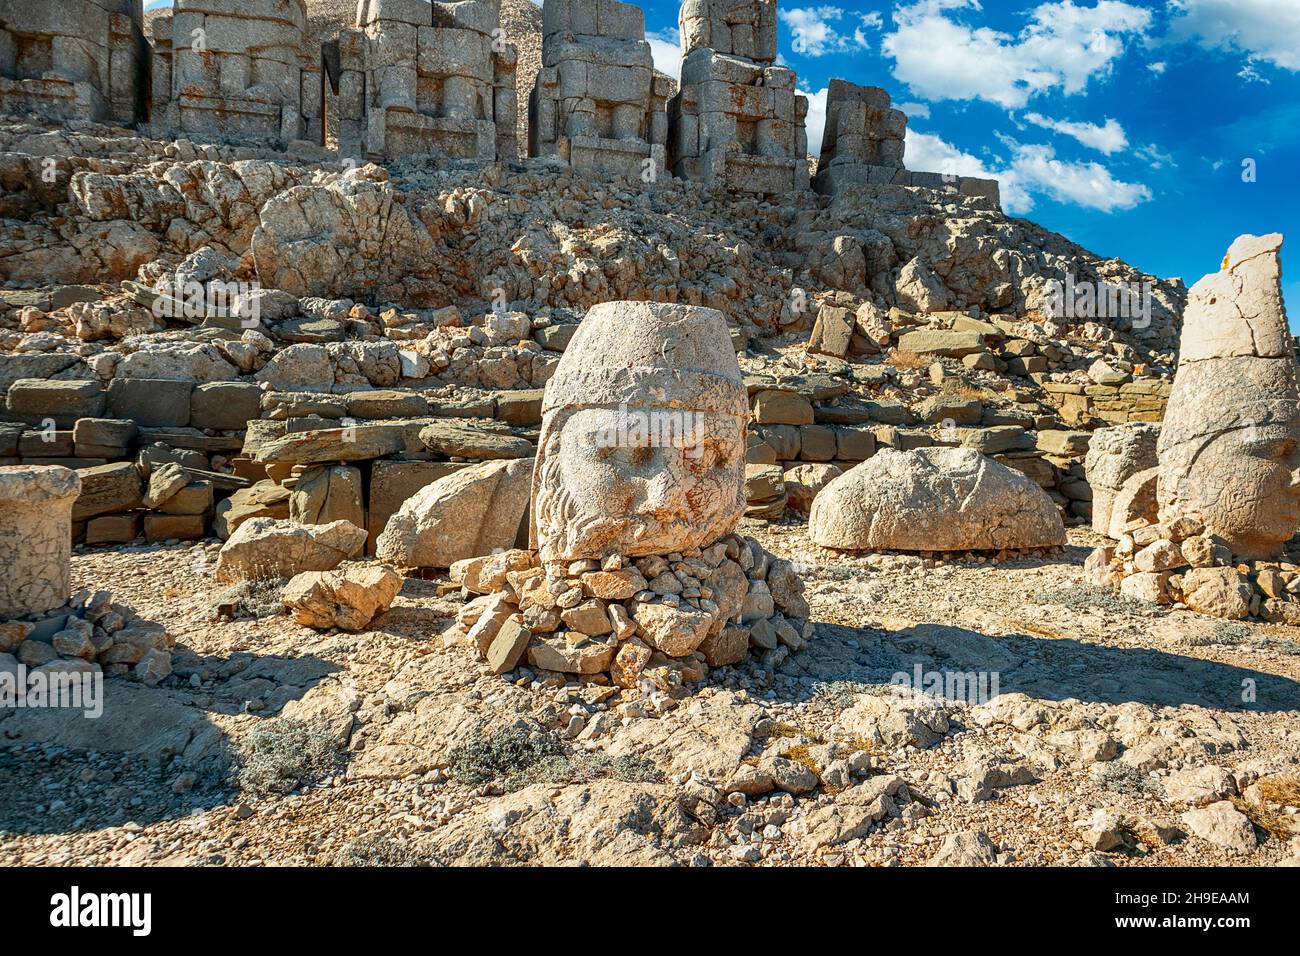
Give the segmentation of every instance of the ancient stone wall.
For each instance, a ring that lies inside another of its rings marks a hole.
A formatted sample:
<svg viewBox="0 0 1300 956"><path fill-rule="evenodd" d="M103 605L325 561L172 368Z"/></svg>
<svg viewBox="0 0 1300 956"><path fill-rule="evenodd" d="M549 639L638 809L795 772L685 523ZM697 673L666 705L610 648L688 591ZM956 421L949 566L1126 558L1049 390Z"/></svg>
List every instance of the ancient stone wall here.
<svg viewBox="0 0 1300 956"><path fill-rule="evenodd" d="M640 8L613 0L547 0L543 9L542 67L529 100L529 156L558 156L577 168L605 170L629 176L657 176L666 170L667 115L664 104L673 84L665 77L655 75L650 45L644 40L644 16Z"/></svg>
<svg viewBox="0 0 1300 956"><path fill-rule="evenodd" d="M336 96L331 101L338 110L340 151L344 155L388 160L423 154L489 161L516 158L516 51L500 30L498 0L466 0L444 3L421 0L365 0L359 6L356 28L344 31L338 40Z"/></svg>
<svg viewBox="0 0 1300 956"><path fill-rule="evenodd" d="M321 141L319 55L306 49L306 11L303 0L176 0L173 15L153 19L152 125L156 136L216 136L241 142L310 140Z"/></svg>
<svg viewBox="0 0 1300 956"><path fill-rule="evenodd" d="M1000 205L1000 191L997 181L963 176L942 172L915 172L904 169L906 114L892 108L889 94L881 88L862 86L834 78L828 86L826 122L818 168L813 186L818 192L832 195L850 185L898 185L956 189L961 195L986 197Z"/></svg>
<svg viewBox="0 0 1300 956"><path fill-rule="evenodd" d="M133 123L143 118L145 82L149 66L143 31L142 0L0 0L0 113L33 112L54 119Z"/></svg>
<svg viewBox="0 0 1300 956"><path fill-rule="evenodd" d="M776 65L776 0L686 0L679 15L683 57L678 91L669 102L669 164L675 176L752 192L778 194L808 187L805 97L796 94L794 71Z"/></svg>

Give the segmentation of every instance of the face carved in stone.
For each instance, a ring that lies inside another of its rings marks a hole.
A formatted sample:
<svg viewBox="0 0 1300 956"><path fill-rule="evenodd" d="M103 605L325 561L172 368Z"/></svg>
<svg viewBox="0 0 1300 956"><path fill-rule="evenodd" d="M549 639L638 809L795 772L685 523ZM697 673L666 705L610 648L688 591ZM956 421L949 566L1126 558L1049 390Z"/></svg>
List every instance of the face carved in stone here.
<svg viewBox="0 0 1300 956"><path fill-rule="evenodd" d="M735 515L744 508L743 487L736 477L743 469L743 422L732 417L688 410L642 409L648 414L666 411L672 415L698 416L699 440L684 444L663 444L637 441L635 434L627 444L608 441L619 434L609 426L620 412L607 409L581 409L564 417L551 437L539 482L537 508L547 517L546 538L566 558L663 553L710 543L735 524ZM687 434L698 426L687 424Z"/></svg>
<svg viewBox="0 0 1300 956"><path fill-rule="evenodd" d="M1214 533L1223 538L1237 555L1244 557L1269 557L1300 528L1300 418L1289 421L1264 424L1247 423L1206 435L1177 486L1177 511L1202 516Z"/></svg>
<svg viewBox="0 0 1300 956"><path fill-rule="evenodd" d="M710 544L733 530L745 508L743 485L747 398L723 318L711 309L639 302L602 304L590 310L547 389L533 495L532 538L544 561L664 554Z"/></svg>

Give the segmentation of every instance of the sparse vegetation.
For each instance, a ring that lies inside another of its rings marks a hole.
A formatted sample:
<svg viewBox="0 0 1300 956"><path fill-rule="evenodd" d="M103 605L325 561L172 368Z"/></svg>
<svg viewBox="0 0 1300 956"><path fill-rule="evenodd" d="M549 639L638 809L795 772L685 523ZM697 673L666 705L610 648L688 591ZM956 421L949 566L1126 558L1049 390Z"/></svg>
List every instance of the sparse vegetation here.
<svg viewBox="0 0 1300 956"><path fill-rule="evenodd" d="M343 760L336 738L322 722L314 721L309 722L280 718L272 718L258 724L237 748L233 770L233 780L242 792L261 798L286 795L297 789L316 782L341 768Z"/></svg>
<svg viewBox="0 0 1300 956"><path fill-rule="evenodd" d="M368 834L346 843L339 851L336 865L351 867L414 867L439 865L435 859L407 843L396 841L382 834Z"/></svg>
<svg viewBox="0 0 1300 956"><path fill-rule="evenodd" d="M1151 615L1159 609L1157 605L1123 596L1107 588L1088 583L1081 583L1070 587L1040 591L1034 597L1034 603L1055 605L1075 610L1101 610L1117 614Z"/></svg>
<svg viewBox="0 0 1300 956"><path fill-rule="evenodd" d="M658 783L664 778L652 761L633 755L610 756L602 752L591 754L581 751L573 752L556 736L547 732L528 733L515 727L453 748L449 755L448 768L454 778L477 787L491 783L510 793L536 783L569 784L586 782L608 776L624 782Z"/></svg>

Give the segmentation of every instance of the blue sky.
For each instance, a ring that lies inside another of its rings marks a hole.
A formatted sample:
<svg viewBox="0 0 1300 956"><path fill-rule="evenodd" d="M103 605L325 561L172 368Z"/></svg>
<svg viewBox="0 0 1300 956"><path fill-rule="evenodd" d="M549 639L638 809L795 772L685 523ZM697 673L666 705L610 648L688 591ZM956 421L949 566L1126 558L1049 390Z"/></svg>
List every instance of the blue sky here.
<svg viewBox="0 0 1300 956"><path fill-rule="evenodd" d="M1300 318L1300 0L907 0L824 4L780 2L779 57L798 74L800 88L810 97L809 142L814 155L821 138L826 84L833 77L885 88L910 117L906 161L908 168L999 178L1006 211L1032 219L1105 256L1118 256L1146 271L1192 282L1215 268L1237 234L1280 231L1289 236L1283 263L1296 262L1283 281L1296 326ZM654 0L644 4L647 32L660 70L677 75L677 1ZM1243 181L1244 164L1253 168L1254 182Z"/></svg>

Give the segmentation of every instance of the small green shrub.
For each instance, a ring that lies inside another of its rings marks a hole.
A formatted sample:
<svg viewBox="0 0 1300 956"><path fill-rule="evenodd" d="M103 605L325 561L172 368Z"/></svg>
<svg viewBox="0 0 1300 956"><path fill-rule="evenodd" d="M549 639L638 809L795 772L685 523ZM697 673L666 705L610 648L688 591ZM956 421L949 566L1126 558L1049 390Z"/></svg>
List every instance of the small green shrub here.
<svg viewBox="0 0 1300 956"><path fill-rule="evenodd" d="M272 718L259 723L238 746L233 771L234 781L242 791L257 797L283 796L302 786L316 782L341 768L343 760L336 738L323 722Z"/></svg>

